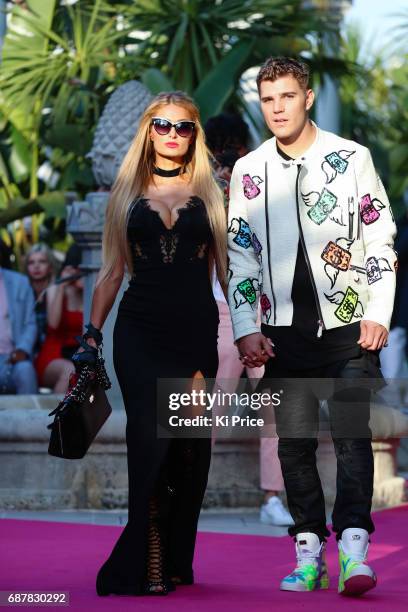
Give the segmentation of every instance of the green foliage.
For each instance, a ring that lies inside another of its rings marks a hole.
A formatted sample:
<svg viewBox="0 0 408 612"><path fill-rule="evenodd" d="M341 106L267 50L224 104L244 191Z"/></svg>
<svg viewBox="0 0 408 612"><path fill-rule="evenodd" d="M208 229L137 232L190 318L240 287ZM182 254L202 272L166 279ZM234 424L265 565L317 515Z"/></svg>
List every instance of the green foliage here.
<svg viewBox="0 0 408 612"><path fill-rule="evenodd" d="M398 57L389 51L389 45L376 51L372 47L374 41L363 42L362 28L352 23L345 31L339 56L355 68L350 74L342 75L340 80L341 116L342 135L353 139L370 148L377 168L384 181L397 217L402 211L402 198L404 190L408 188L408 176L406 170L408 163L408 131L407 127L408 115L408 56Z"/></svg>
<svg viewBox="0 0 408 612"><path fill-rule="evenodd" d="M28 191L23 184L23 195L32 199L46 186L38 184L38 167L44 159L45 147L56 148L70 156L56 168L62 172L60 182L66 184L67 180L63 175L64 168L69 168L70 178L76 181L69 187L83 191L90 186L90 173L72 172L69 163L75 155L78 165L82 165L91 145L93 131L113 82L108 75L109 65L116 60L119 42L128 32L116 28L118 17L111 12L111 4L102 0L76 2L73 6L57 6L56 0L28 0L26 5L13 7L5 40L0 75L0 109L11 125L12 148L8 162L15 181L20 184L30 175L30 186Z"/></svg>
<svg viewBox="0 0 408 612"><path fill-rule="evenodd" d="M344 72L344 62L324 57L321 38L329 32L336 36L336 24L327 11L320 11L302 0L80 0L70 6L53 0L28 0L12 7L2 54L0 76L0 224L8 223L27 214L42 214L33 217L34 238L38 235L40 222L47 218L63 218L65 214L62 195L63 191L76 191L79 198L95 186L87 153L90 149L96 124L108 97L117 86L129 79L142 79L153 93L171 89L181 89L193 95L200 107L203 121L226 108L240 110L245 104L237 91L240 76L248 67L259 65L268 56L274 54L305 55L318 74L325 71ZM38 171L45 161L52 170L54 183L39 179ZM56 200L48 194L54 190L58 193Z"/></svg>
<svg viewBox="0 0 408 612"><path fill-rule="evenodd" d="M335 30L336 25L327 12L321 12L299 0L286 1L276 0L136 0L121 8L127 22L139 30L132 35L137 45L137 54L145 59L149 66L147 72L143 74L143 81L151 86L153 92L171 88L186 91L198 101L203 121L231 105L236 108L242 104L236 94L239 78L246 69L260 64L270 55L296 55L307 51L313 64L312 38L317 39L323 34ZM315 67L318 71L322 68L317 63ZM147 32L148 36L140 35ZM163 76L158 75L159 69Z"/></svg>
<svg viewBox="0 0 408 612"><path fill-rule="evenodd" d="M387 134L388 143L389 141L391 181L393 192L396 198L402 199L403 194L408 188L408 101L408 53L402 58L400 67L392 68L389 75L392 84L389 90L389 97L390 101L389 112L389 120Z"/></svg>

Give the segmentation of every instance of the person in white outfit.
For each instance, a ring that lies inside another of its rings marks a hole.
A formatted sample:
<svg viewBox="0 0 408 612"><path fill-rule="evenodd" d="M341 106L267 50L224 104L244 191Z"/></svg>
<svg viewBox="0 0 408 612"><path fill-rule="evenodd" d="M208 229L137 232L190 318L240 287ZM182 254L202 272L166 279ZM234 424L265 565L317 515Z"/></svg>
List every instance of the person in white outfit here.
<svg viewBox="0 0 408 612"><path fill-rule="evenodd" d="M281 590L306 592L329 587L325 555L326 538L330 535L326 525L325 502L316 462L319 392L309 380L300 385L296 381L316 378L335 385L335 391L329 400L330 425L337 461L337 494L332 516L339 552L340 574L338 590L343 595L359 595L376 586L375 572L366 562L370 535L374 530L371 512L374 467L369 424L370 410L370 388L382 385L378 352L386 344L394 302L396 259L393 244L396 228L385 190L376 172L368 148L320 129L308 118L315 96L309 85L309 69L303 62L290 58L269 58L260 69L257 80L262 112L273 137L236 162L231 176L228 226L229 264L229 284L228 293L235 340L243 363L249 367L265 365L265 379L283 380L285 393L282 403L275 407L276 428L279 438L279 454L289 507L294 523L288 531L295 541L297 566L280 584ZM262 312L262 325L257 324L258 302Z"/></svg>

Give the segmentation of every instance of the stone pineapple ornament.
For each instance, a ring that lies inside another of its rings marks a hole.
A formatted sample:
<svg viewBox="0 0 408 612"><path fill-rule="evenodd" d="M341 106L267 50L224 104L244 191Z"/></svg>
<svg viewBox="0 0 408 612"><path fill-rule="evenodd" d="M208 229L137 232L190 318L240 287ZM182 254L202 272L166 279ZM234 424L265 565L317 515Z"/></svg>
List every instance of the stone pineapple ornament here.
<svg viewBox="0 0 408 612"><path fill-rule="evenodd" d="M92 159L92 167L95 178L99 186L106 188L111 188L123 159L138 128L140 118L153 96L143 84L135 80L131 80L118 87L110 97L99 120L94 136L93 145L88 157Z"/></svg>

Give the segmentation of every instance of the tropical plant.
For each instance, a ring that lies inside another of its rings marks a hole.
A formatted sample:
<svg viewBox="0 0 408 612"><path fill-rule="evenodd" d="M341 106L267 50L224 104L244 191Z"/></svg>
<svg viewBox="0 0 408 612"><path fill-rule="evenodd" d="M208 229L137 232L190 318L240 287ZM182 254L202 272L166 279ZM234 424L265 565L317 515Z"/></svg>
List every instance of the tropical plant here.
<svg viewBox="0 0 408 612"><path fill-rule="evenodd" d="M87 1L57 6L56 0L27 0L23 6L13 6L4 43L0 76L0 111L3 118L3 136L0 202L0 222L4 224L25 215L45 210L51 215L65 216L65 198L63 191L67 189L87 190L94 183L89 163L84 158L92 144L92 132L113 81L109 74L109 68L117 63L117 43L127 33L117 27L118 16L111 13L111 5L103 0ZM45 163L45 171L51 167L56 184L49 186L60 190L50 197L46 179L41 182L39 168ZM38 224L34 223L34 240L38 234Z"/></svg>
<svg viewBox="0 0 408 612"><path fill-rule="evenodd" d="M303 54L318 73L344 71L344 63L324 56L318 44L324 32L331 31L336 35L337 24L325 13L300 0L82 0L59 2L55 0L26 0L18 6L13 6L9 20L0 70L0 225L4 225L29 214L34 214L34 240L38 234L39 223L47 217L52 219L65 216L65 192L75 190L80 196L93 187L94 182L87 154L90 148L96 123L110 93L123 82L132 78L141 78L153 93L165 89L183 89L193 95L200 107L204 120L226 108L251 112L239 92L239 79L246 68L258 65L270 54Z"/></svg>
<svg viewBox="0 0 408 612"><path fill-rule="evenodd" d="M408 117L407 106L408 98L407 94L408 76L407 62L395 55L395 50L390 52L389 46L382 48L374 45L374 40L365 41L362 27L356 24L350 24L345 30L340 49L340 57L355 67L351 74L341 75L339 91L341 102L341 132L345 137L353 139L370 148L375 164L384 180L397 216L402 204L402 195L408 184L406 169L408 162L408 135L406 127Z"/></svg>
<svg viewBox="0 0 408 612"><path fill-rule="evenodd" d="M193 95L200 108L203 120L222 111L229 104L240 105L236 95L239 78L246 68L258 65L271 55L308 53L312 64L316 58L312 54L311 37L319 37L325 32L335 29L336 25L329 15L300 0L200 0L135 0L122 10L127 23L136 25L144 36L133 35L137 45L137 54L148 59L151 66L143 75L143 80L153 92L171 88L181 89ZM340 63L327 59L322 62L320 57L315 66L321 71L330 66L337 71Z"/></svg>
<svg viewBox="0 0 408 612"><path fill-rule="evenodd" d="M339 50L340 57L355 67L351 74L341 75L339 93L341 100L341 132L344 137L352 139L371 148L378 148L378 134L382 132L383 114L387 112L388 90L386 80L386 71L383 51L375 48L373 40L365 41L361 27L355 23L351 23L345 28ZM386 173L387 167L382 164L382 170Z"/></svg>
<svg viewBox="0 0 408 612"><path fill-rule="evenodd" d="M389 144L390 166L390 176L391 192L394 197L401 202L401 210L402 208L402 199L408 188L408 78L408 53L400 59L400 65L391 69L389 75L391 83L389 90L389 122L387 122L387 135Z"/></svg>

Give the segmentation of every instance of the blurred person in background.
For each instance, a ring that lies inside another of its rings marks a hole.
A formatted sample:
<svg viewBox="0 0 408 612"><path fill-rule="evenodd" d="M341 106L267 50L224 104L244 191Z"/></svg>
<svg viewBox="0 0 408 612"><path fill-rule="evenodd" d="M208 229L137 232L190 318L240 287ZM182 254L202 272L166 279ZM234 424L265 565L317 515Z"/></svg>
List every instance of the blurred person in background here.
<svg viewBox="0 0 408 612"><path fill-rule="evenodd" d="M0 264L3 269L12 269L12 265L15 259L15 257L12 248L5 243L1 238L0 240Z"/></svg>
<svg viewBox="0 0 408 612"><path fill-rule="evenodd" d="M405 196L405 214L397 221L397 233L394 245L398 258L398 263L396 281L396 289L394 307L388 341L388 346L382 349L380 356L382 373L389 383L389 388L384 389L380 394L392 404L396 404L396 407L406 406L408 397L407 331L408 327L408 190Z"/></svg>
<svg viewBox="0 0 408 612"><path fill-rule="evenodd" d="M33 350L37 335L37 329L34 308L34 299L28 279L23 275L3 267L3 258L6 254L4 264L9 265L8 249L3 246L0 249L0 394L33 394L37 392L37 381L32 359Z"/></svg>
<svg viewBox="0 0 408 612"><path fill-rule="evenodd" d="M55 278L57 270L57 262L50 248L45 243L39 243L32 246L27 253L25 259L25 272L29 279L34 293L35 301L35 310L38 334L34 354L37 355L46 338L47 324L47 307L46 290Z"/></svg>
<svg viewBox="0 0 408 612"><path fill-rule="evenodd" d="M215 159L215 171L217 178L225 180L229 184L231 177L232 169L237 159L248 153L249 129L245 121L239 115L233 114L223 113L209 119L205 126L206 143L208 147Z"/></svg>
<svg viewBox="0 0 408 612"><path fill-rule="evenodd" d="M80 277L81 250L75 243L68 250L58 281L47 289L46 294L47 328L46 337L36 361L36 366L40 385L51 388L54 393L65 393L68 387L69 377L75 368L70 359L78 348L76 337L82 335L83 317L83 281Z"/></svg>
<svg viewBox="0 0 408 612"><path fill-rule="evenodd" d="M229 184L233 167L237 160L248 153L249 135L249 129L247 124L239 115L223 113L209 119L205 126L206 142L215 159L215 173L217 177L226 183L225 190L228 199ZM219 282L214 277L213 282L213 291L219 311L218 346L219 367L217 373L217 386L227 393L232 393L236 391L237 382L244 372L251 383L251 387L255 388L258 380L263 378L264 367L246 368L240 360L238 350L234 343L230 311ZM284 491L284 486L278 454L278 438L274 436L260 438L260 486L264 493L264 502L261 507L260 514L260 521L266 524L285 526L293 525L293 520L278 495Z"/></svg>

